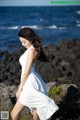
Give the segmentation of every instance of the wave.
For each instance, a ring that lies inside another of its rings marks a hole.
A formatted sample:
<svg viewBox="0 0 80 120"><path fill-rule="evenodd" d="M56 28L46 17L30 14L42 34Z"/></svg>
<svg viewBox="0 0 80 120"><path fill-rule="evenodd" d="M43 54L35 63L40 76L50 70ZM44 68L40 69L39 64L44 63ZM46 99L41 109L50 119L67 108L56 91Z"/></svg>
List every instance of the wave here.
<svg viewBox="0 0 80 120"><path fill-rule="evenodd" d="M78 21L77 19L76 23L80 23L79 19Z"/></svg>
<svg viewBox="0 0 80 120"><path fill-rule="evenodd" d="M19 26L11 26L13 27L8 27L8 29L13 29L14 30L19 29Z"/></svg>
<svg viewBox="0 0 80 120"><path fill-rule="evenodd" d="M66 27L59 27L55 25L49 26L42 26L32 25L29 25L25 26L16 26L6 27L2 26L4 27L0 27L0 30L15 30L20 29L25 27L29 27L33 29L58 29L63 30L61 29L66 29Z"/></svg>
<svg viewBox="0 0 80 120"><path fill-rule="evenodd" d="M80 27L80 24L75 25L78 27Z"/></svg>
<svg viewBox="0 0 80 120"><path fill-rule="evenodd" d="M75 12L78 14L80 14L80 10L79 10Z"/></svg>
<svg viewBox="0 0 80 120"><path fill-rule="evenodd" d="M2 26L4 27L0 27L0 30L5 30L9 29L12 30L10 29L14 30L19 29L19 26L18 26L6 27Z"/></svg>
<svg viewBox="0 0 80 120"><path fill-rule="evenodd" d="M31 25L27 26L21 26L21 28L28 27L32 28L33 29L38 29L40 28L36 25L29 26Z"/></svg>
<svg viewBox="0 0 80 120"><path fill-rule="evenodd" d="M43 21L42 17L41 19L40 17L40 21Z"/></svg>

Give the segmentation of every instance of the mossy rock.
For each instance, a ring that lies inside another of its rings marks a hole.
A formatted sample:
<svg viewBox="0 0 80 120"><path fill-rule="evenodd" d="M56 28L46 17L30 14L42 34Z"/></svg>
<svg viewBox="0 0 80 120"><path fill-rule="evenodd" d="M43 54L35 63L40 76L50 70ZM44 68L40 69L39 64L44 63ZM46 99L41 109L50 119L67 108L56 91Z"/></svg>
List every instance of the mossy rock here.
<svg viewBox="0 0 80 120"><path fill-rule="evenodd" d="M55 102L59 104L60 102L61 100L62 102L62 98L63 99L65 95L63 91L61 86L57 86L57 85L53 87L49 90L48 94L50 98L51 96L52 100L53 98Z"/></svg>
<svg viewBox="0 0 80 120"><path fill-rule="evenodd" d="M25 114L21 114L19 119L22 120L31 120L32 118L32 117L31 113L23 113Z"/></svg>
<svg viewBox="0 0 80 120"><path fill-rule="evenodd" d="M59 86L54 86L54 87L50 89L48 94L50 98L51 97L52 99L53 95L58 94L59 95L60 94L60 90L61 90Z"/></svg>

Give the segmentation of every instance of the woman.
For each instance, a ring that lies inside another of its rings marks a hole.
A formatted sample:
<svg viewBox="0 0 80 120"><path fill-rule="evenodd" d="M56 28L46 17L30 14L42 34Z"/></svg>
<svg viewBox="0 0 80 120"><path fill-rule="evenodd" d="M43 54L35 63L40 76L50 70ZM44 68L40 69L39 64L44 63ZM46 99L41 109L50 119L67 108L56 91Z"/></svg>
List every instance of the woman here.
<svg viewBox="0 0 80 120"><path fill-rule="evenodd" d="M48 96L45 84L41 77L39 76L35 70L35 65L37 61L37 60L46 61L47 59L43 51L42 43L41 45L40 39L36 33L30 28L24 28L20 30L19 34L19 38L22 44L27 50L23 53L19 59L19 61L22 67L21 80L18 89L17 94L16 92L17 101L14 107L11 112L11 114L12 120L18 120L19 115L21 111L22 111L25 106L29 107L33 116L33 120L46 120L50 118L53 114L54 113L58 110L58 107L52 99L48 97Z"/></svg>

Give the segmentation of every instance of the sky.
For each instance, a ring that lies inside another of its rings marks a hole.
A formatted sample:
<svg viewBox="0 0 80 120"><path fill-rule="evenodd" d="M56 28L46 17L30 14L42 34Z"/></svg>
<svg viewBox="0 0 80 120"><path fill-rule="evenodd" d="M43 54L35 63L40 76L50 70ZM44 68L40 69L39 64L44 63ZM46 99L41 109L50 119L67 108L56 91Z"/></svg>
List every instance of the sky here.
<svg viewBox="0 0 80 120"><path fill-rule="evenodd" d="M69 1L70 2L71 1L80 2L80 0L0 0L0 6L45 6L54 5L50 3L52 2L51 1L55 2L56 1ZM79 4L80 6L80 3Z"/></svg>

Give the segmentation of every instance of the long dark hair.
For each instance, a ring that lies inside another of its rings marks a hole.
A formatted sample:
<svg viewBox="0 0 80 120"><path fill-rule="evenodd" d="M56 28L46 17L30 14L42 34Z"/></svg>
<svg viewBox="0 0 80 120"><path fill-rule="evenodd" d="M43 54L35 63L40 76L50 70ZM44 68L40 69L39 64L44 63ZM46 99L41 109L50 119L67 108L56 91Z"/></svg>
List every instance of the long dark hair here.
<svg viewBox="0 0 80 120"><path fill-rule="evenodd" d="M33 45L35 49L38 53L37 59L41 61L46 62L48 61L48 58L44 51L44 48L41 42L41 41L40 37L30 28L26 27L24 28L22 28L18 34L19 37L22 37L32 42L32 46Z"/></svg>

